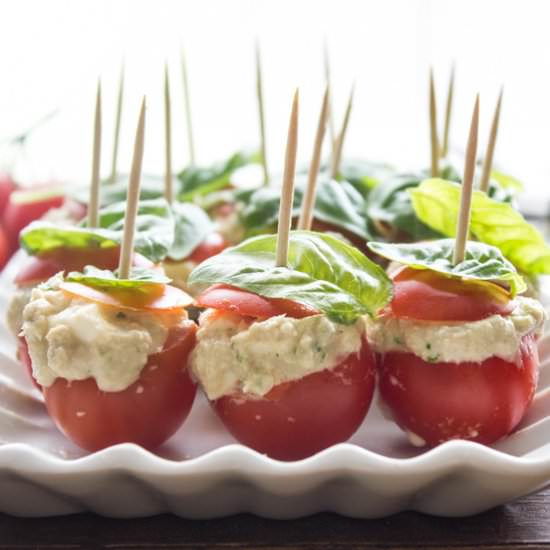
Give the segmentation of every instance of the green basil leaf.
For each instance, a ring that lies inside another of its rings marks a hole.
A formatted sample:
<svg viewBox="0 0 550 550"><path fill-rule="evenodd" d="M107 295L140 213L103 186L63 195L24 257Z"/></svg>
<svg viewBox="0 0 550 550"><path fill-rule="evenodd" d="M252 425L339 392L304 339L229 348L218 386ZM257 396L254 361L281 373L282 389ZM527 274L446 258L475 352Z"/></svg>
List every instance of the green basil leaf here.
<svg viewBox="0 0 550 550"><path fill-rule="evenodd" d="M521 271L529 275L550 274L550 247L546 244L542 235L530 224L509 204L495 201L480 191L474 191L472 197L471 220L470 225L471 233L480 241L499 248L503 255ZM411 191L413 205L419 218L436 230L447 236L455 236L460 199L460 186L452 182L438 179L430 179L423 182L418 188Z"/></svg>
<svg viewBox="0 0 550 550"><path fill-rule="evenodd" d="M118 243L115 235L107 231L99 229L92 230L71 226L65 226L43 221L34 221L23 230L20 235L20 244L22 248L31 255L36 255L60 248L108 248L116 246Z"/></svg>
<svg viewBox="0 0 550 550"><path fill-rule="evenodd" d="M393 244L378 242L369 242L368 247L375 253L390 260L419 269L426 269L461 279L495 282L506 286L512 295L526 291L526 284L514 267L502 254L497 248L483 243L471 241L467 243L464 260L455 266L453 263L454 239L443 239L441 240L419 243Z"/></svg>
<svg viewBox="0 0 550 550"><path fill-rule="evenodd" d="M169 284L171 280L157 271L138 267L132 268L129 279L120 279L115 271L102 270L92 266L86 266L83 272L71 272L65 277L65 281L76 282L95 288L106 291L120 289L132 289L139 290L140 287L144 287L161 284Z"/></svg>
<svg viewBox="0 0 550 550"><path fill-rule="evenodd" d="M175 222L175 238L169 253L170 259L178 261L187 258L205 239L214 229L214 225L206 213L198 206L191 203L181 203L175 202L172 206L172 211Z"/></svg>
<svg viewBox="0 0 550 550"><path fill-rule="evenodd" d="M228 185L232 174L236 169L252 162L256 159L256 154L237 152L226 161L215 164L209 167L201 167L192 165L184 169L178 176L181 185L178 198L183 201L192 201L197 197L221 190Z"/></svg>
<svg viewBox="0 0 550 550"><path fill-rule="evenodd" d="M413 174L401 174L381 183L372 190L367 200L367 215L372 226L376 227L376 222L381 222L416 240L421 240L437 238L442 235L419 220L413 208L409 190L420 185L421 177Z"/></svg>
<svg viewBox="0 0 550 550"><path fill-rule="evenodd" d="M503 173L497 170L493 169L490 174L491 179L495 180L501 187L515 194L522 192L524 189L522 182L515 178L509 175Z"/></svg>
<svg viewBox="0 0 550 550"><path fill-rule="evenodd" d="M353 322L360 316L366 314L374 315L390 301L392 287L391 282L381 267L371 261L356 249L329 235L303 231L291 231L289 244L288 267L275 267L276 235L270 235L254 237L203 262L191 274L187 283L199 290L217 283L222 283L253 292L267 298L284 298L305 304L317 309L336 322L348 324Z"/></svg>
<svg viewBox="0 0 550 550"><path fill-rule="evenodd" d="M342 179L348 182L352 185L366 198L370 191L380 183L392 177L395 173L395 169L391 166L387 164L355 159L345 159L341 165L338 179Z"/></svg>
<svg viewBox="0 0 550 550"><path fill-rule="evenodd" d="M119 245L122 240L126 202L115 204L100 210L100 228L87 228L84 221L80 226L62 225L39 221L33 222L23 230L20 236L20 245L31 255L41 254L59 248L106 248ZM135 250L155 263L162 260L166 255L174 240L174 222L169 206L163 198L149 201L140 201L136 223L136 234L134 244Z"/></svg>
<svg viewBox="0 0 550 550"><path fill-rule="evenodd" d="M156 263L165 258L173 244L175 227L174 220L170 206L164 198L150 200L144 200L139 203L135 227L134 250ZM121 242L122 238L126 211L126 202L116 203L104 208L100 212L100 227L105 228L112 232L116 237L117 242Z"/></svg>
<svg viewBox="0 0 550 550"><path fill-rule="evenodd" d="M316 201L314 207L314 219L336 226L334 230L343 229L365 240L373 236L368 230L365 212L366 206L364 197L347 181L335 181L321 174L317 187ZM247 237L268 231L274 231L277 223L280 201L280 188L276 186L266 186L251 192L243 191L237 198L244 202L240 214L241 222L245 228ZM296 180L292 217L299 217L302 202L307 183L307 176L303 175Z"/></svg>
<svg viewBox="0 0 550 550"><path fill-rule="evenodd" d="M126 201L129 175L121 175L113 182L103 181L100 190L100 205L105 206L118 202L122 202ZM145 174L141 176L140 189L140 200L150 200L164 197L165 182L163 177L150 174ZM85 184L68 190L68 194L74 199L82 204L88 204L89 200L89 184ZM179 189L180 181L174 178L174 189Z"/></svg>

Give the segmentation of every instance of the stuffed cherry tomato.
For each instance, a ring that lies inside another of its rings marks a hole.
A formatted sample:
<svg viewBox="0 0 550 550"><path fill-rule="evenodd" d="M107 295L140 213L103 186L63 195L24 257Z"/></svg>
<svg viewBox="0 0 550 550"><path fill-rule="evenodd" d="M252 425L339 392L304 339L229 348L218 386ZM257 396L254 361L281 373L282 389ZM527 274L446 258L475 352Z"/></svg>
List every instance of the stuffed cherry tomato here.
<svg viewBox="0 0 550 550"><path fill-rule="evenodd" d="M394 274L394 297L384 315L368 324L369 341L377 353L380 395L401 428L406 431L412 444L434 446L451 439L466 439L486 444L492 443L508 434L517 426L534 396L538 373L537 339L540 334L545 317L544 309L537 301L519 296L511 299L500 286L489 282L469 281L452 278L433 271L406 268Z"/></svg>
<svg viewBox="0 0 550 550"><path fill-rule="evenodd" d="M0 174L0 216L2 216L9 201L10 196L14 192L16 188L16 184L12 177L8 174Z"/></svg>
<svg viewBox="0 0 550 550"><path fill-rule="evenodd" d="M194 345L196 326L187 319L184 307L192 301L184 292L164 284L147 284L134 288L105 289L63 280L62 275L57 275L44 286L35 289L31 300L24 310L22 331L27 344L34 377L42 387L48 411L61 431L82 448L93 451L124 442L134 443L149 449L159 446L176 432L190 411L197 390L187 367L188 356Z"/></svg>
<svg viewBox="0 0 550 550"><path fill-rule="evenodd" d="M371 403L375 381L374 357L365 338L364 323L361 318L351 325L336 324L311 307L287 299L268 299L253 293L217 284L197 297L197 304L207 309L200 319L196 346L191 359L193 373L200 383L216 412L227 428L238 441L273 458L284 460L302 459L330 446L348 440L362 423Z"/></svg>

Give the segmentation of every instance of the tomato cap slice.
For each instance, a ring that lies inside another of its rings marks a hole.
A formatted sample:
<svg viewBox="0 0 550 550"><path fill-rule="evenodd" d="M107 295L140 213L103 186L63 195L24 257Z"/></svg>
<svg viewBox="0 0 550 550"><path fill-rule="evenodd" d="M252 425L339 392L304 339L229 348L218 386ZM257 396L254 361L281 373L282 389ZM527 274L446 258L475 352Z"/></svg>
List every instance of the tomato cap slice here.
<svg viewBox="0 0 550 550"><path fill-rule="evenodd" d="M139 291L132 289L119 289L107 292L76 282L65 281L60 284L60 289L67 294L106 306L121 309L137 311L160 312L180 310L193 303L193 299L183 291L173 286L153 284Z"/></svg>
<svg viewBox="0 0 550 550"><path fill-rule="evenodd" d="M398 318L426 321L477 321L496 314L505 316L513 311L515 304L504 289L493 283L485 283L469 282L443 276L430 270L419 270L406 267L393 274L394 290L394 295L389 308L392 315Z"/></svg>
<svg viewBox="0 0 550 550"><path fill-rule="evenodd" d="M321 313L319 311L309 306L288 299L270 298L266 298L254 293L226 285L219 284L210 287L196 298L196 302L199 306L229 311L236 313L242 316L264 319L280 315L286 315L293 318L303 318Z"/></svg>

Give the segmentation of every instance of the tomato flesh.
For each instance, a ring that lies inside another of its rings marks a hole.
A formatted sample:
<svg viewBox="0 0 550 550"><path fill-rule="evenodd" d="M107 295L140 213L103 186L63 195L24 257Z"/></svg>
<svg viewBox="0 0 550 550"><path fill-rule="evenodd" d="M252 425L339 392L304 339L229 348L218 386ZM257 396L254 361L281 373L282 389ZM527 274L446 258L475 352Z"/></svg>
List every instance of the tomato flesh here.
<svg viewBox="0 0 550 550"><path fill-rule="evenodd" d="M432 271L404 268L393 275L393 298L390 306L391 314L398 318L405 318L424 321L477 321L496 314L501 315L509 315L513 310L515 305L504 290L492 283L485 284L471 283L443 276Z"/></svg>
<svg viewBox="0 0 550 550"><path fill-rule="evenodd" d="M366 341L360 352L349 356L336 367L308 375L298 380L281 384L262 398L255 398L244 395L223 396L212 403L213 408L228 430L239 442L273 458L287 461L304 459L326 448L349 439L362 423L370 407L375 385L375 368L374 357Z"/></svg>
<svg viewBox="0 0 550 550"><path fill-rule="evenodd" d="M90 248L80 249L60 248L35 256L30 257L18 274L15 280L16 285L21 286L36 284L48 279L61 271L67 272L76 271L81 272L88 264L100 269L115 270L118 266L120 254L120 247L116 246L108 248ZM137 267L152 268L154 264L139 254L133 254L133 265Z"/></svg>
<svg viewBox="0 0 550 550"><path fill-rule="evenodd" d="M489 445L509 434L518 424L524 415L535 393L538 375L538 355L534 336L526 335L521 342L519 365L496 357L489 358L479 363L470 362L454 363L428 363L411 353L389 352L378 356L379 384L380 395L389 407L398 425L420 437L429 447L454 439L466 439Z"/></svg>
<svg viewBox="0 0 550 550"><path fill-rule="evenodd" d="M188 356L195 344L196 327L192 322L183 327L173 331L161 352L151 355L136 382L123 391L113 392L101 391L93 378L79 381L68 381L59 377L51 386L43 388L47 409L59 429L77 445L91 452L121 443L134 443L150 450L157 448L177 431L190 412L196 393L196 384L192 381L187 365Z"/></svg>
<svg viewBox="0 0 550 550"><path fill-rule="evenodd" d="M320 313L317 310L306 305L295 302L291 300L274 298L266 298L250 292L233 287L219 284L210 287L196 298L197 304L202 307L217 309L234 312L242 316L264 319L279 315L287 315L294 318L302 318Z"/></svg>
<svg viewBox="0 0 550 550"><path fill-rule="evenodd" d="M215 232L208 235L202 243L197 246L189 257L188 260L198 263L200 263L213 256L218 254L228 247L228 244L220 233Z"/></svg>

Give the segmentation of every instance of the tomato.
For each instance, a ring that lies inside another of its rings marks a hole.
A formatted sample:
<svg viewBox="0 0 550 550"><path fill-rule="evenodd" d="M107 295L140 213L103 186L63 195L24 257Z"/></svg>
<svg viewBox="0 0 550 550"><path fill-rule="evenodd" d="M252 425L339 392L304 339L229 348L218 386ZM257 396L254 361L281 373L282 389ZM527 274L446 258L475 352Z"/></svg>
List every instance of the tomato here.
<svg viewBox="0 0 550 550"><path fill-rule="evenodd" d="M250 292L226 285L215 285L210 287L196 298L196 302L199 306L230 311L245 316L257 318L267 318L285 314L294 318L301 318L320 313L309 306L285 299L266 298Z"/></svg>
<svg viewBox="0 0 550 550"><path fill-rule="evenodd" d="M57 426L70 439L82 448L92 452L120 443L134 443L148 449L155 449L173 435L185 420L192 406L196 392L196 387L190 376L187 366L188 357L194 346L196 327L190 321L185 327L173 332L162 351L150 356L137 381L123 391L113 392L100 391L93 378L79 381L69 381L59 378L50 386L43 389L47 409Z"/></svg>
<svg viewBox="0 0 550 550"><path fill-rule="evenodd" d="M155 312L177 312L192 304L193 300L190 296L178 288L168 285L153 284L142 287L137 293L135 289L117 289L104 291L79 283L70 281L61 283L59 287L64 293L106 306L121 309Z"/></svg>
<svg viewBox="0 0 550 550"><path fill-rule="evenodd" d="M8 248L8 240L4 231L0 225L0 272L4 266L7 262L10 256Z"/></svg>
<svg viewBox="0 0 550 550"><path fill-rule="evenodd" d="M17 356L19 360L25 368L33 384L37 389L42 390L42 386L40 386L33 376L32 367L32 363L29 352L27 342L23 336L18 336L18 341Z"/></svg>
<svg viewBox="0 0 550 550"><path fill-rule="evenodd" d="M431 447L451 439L467 439L485 444L491 444L508 434L518 425L533 398L537 382L539 361L534 336L528 335L523 338L520 349L520 363L516 364L496 357L491 357L480 363L467 362L459 363L428 363L411 353L390 352L379 356L379 387L380 395L391 410L396 421L402 428L416 434Z"/></svg>
<svg viewBox="0 0 550 550"><path fill-rule="evenodd" d="M9 197L16 188L16 184L10 175L6 174L0 174L0 217L1 217L9 201Z"/></svg>
<svg viewBox="0 0 550 550"><path fill-rule="evenodd" d="M371 403L375 384L374 357L366 341L360 353L351 355L336 367L308 375L301 379L277 386L263 398L255 398L239 395L223 396L212 403L217 414L229 431L239 442L273 458L281 460L298 460L303 459L333 445L348 440L363 422Z"/></svg>
<svg viewBox="0 0 550 550"><path fill-rule="evenodd" d="M215 232L208 235L205 239L192 253L187 259L195 262L200 263L209 258L222 252L228 245L223 236Z"/></svg>
<svg viewBox="0 0 550 550"><path fill-rule="evenodd" d="M450 278L432 271L408 268L404 268L393 275L393 297L390 307L391 313L394 317L426 321L477 321L496 314L501 315L507 315L513 311L515 305L506 292L500 287L492 283L483 284Z"/></svg>
<svg viewBox="0 0 550 550"><path fill-rule="evenodd" d="M5 209L3 223L4 227L9 238L10 245L10 249L13 253L18 247L20 231L26 227L31 222L41 217L48 211L53 208L61 207L64 201L64 196L60 191L53 189L48 191L19 191L12 193Z"/></svg>
<svg viewBox="0 0 550 550"><path fill-rule="evenodd" d="M101 269L115 270L118 266L120 254L120 246L106 248L59 248L42 254L38 256L33 256L25 263L15 279L15 283L19 286L34 284L44 281L61 271L67 272L76 271L82 271L86 265L92 265ZM136 252L133 257L133 266L152 268L154 264Z"/></svg>

